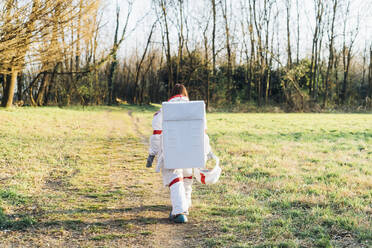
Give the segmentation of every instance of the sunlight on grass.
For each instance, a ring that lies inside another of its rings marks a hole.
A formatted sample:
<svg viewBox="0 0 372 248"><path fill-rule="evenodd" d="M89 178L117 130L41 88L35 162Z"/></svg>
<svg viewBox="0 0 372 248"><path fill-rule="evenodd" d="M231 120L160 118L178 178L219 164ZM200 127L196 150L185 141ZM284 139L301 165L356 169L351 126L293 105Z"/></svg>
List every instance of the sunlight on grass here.
<svg viewBox="0 0 372 248"><path fill-rule="evenodd" d="M196 185L194 192L194 203L189 219L193 226L189 246L203 247L370 247L372 238L372 166L372 119L370 115L360 114L247 114L213 113L208 115L208 132L215 153L220 157L223 174L219 183L212 186ZM72 239L70 246L117 246L121 244L137 244L140 238L143 246L148 245L155 232L146 226L156 226L160 220L152 218L155 212L169 210L156 202L149 203L154 207L144 212L137 208L146 201L153 200L153 189L157 187L150 178L161 176L143 168L148 148L146 143L151 133L151 119L159 106L141 107L130 105L122 105L118 107L58 108L23 108L0 111L0 229L11 229L14 235L1 234L6 246L13 243L22 246L26 240L35 237L40 240L48 239L57 247L63 239ZM73 243L73 237L80 237L82 243ZM132 219L135 211L142 214L140 218Z"/></svg>
<svg viewBox="0 0 372 248"><path fill-rule="evenodd" d="M224 228L205 240L206 246L217 246L230 247L237 242L227 239L225 234L239 235L239 242L243 245L258 245L292 247L300 246L307 247L317 246L324 247L328 245L341 246L366 247L372 243L372 225L370 217L372 212L372 128L372 119L369 115L341 114L231 114L214 113L208 115L208 132L214 147L222 162L223 176L218 186L196 191L207 205L203 209L205 220L212 216L222 216L222 219L216 219L216 229L223 223ZM249 214L252 208L256 210L256 214ZM247 226L238 224L247 222L251 223ZM238 216L238 220L230 217ZM239 233L246 233L242 237Z"/></svg>
<svg viewBox="0 0 372 248"><path fill-rule="evenodd" d="M56 246L61 246L59 237L50 238L44 231L46 226L50 233L56 233L63 239L74 233L87 241L81 242L88 245L94 242L102 242L108 245L118 239L126 240L135 238L127 233L115 235L110 234L122 225L114 220L120 216L120 212L115 213L114 209L127 208L148 194L140 189L130 189L129 185L135 185L138 179L128 175L132 169L141 168L146 157L146 149L142 143L132 119L127 109L120 107L95 107L81 108L74 107L65 109L55 108L23 108L0 111L0 229L21 230L31 230L23 235L17 232L5 239L0 231L0 239L4 239L3 246L9 244L23 246L23 241L37 236L40 242L50 242ZM91 225L99 225L100 221L107 222L112 220L112 225L104 224L100 236L95 231L87 234L82 231ZM150 234L151 232L140 229L142 233Z"/></svg>

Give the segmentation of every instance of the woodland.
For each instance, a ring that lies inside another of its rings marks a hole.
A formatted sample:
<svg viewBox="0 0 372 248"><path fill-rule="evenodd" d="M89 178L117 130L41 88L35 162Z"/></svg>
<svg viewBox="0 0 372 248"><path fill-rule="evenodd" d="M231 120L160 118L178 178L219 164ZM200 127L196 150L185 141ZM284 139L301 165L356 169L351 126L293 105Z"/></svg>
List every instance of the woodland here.
<svg viewBox="0 0 372 248"><path fill-rule="evenodd" d="M357 10L352 0L308 0L304 11L304 0L206 0L196 3L190 0L147 0L152 10L140 18L133 12L134 0L116 6L110 28L105 23L105 2L97 0L0 0L0 98L2 107L25 106L112 105L124 102L142 105L160 103L168 98L174 83L182 83L187 87L191 99L205 100L209 109L239 106L253 106L257 107L276 106L288 111L355 110L369 111L372 107L372 40L362 27L367 26L371 4L366 1ZM129 49L132 32L141 32L145 38L137 44L135 49ZM104 32L112 32L112 39L102 43ZM137 21L137 26L129 26L132 21ZM311 27L304 34L304 25ZM302 49L305 43L310 44L306 50Z"/></svg>

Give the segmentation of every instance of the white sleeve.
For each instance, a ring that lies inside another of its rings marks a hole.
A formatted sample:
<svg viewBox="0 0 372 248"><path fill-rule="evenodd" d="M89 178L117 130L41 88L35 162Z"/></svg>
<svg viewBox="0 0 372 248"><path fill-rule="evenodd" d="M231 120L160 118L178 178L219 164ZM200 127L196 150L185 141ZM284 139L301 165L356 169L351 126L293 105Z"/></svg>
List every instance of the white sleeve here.
<svg viewBox="0 0 372 248"><path fill-rule="evenodd" d="M161 139L161 135L158 134L154 135L154 134L150 136L150 141L149 154L152 155L157 155L160 151L161 145L160 143ZM152 126L153 130L162 130L162 113L161 109L157 112L156 112L153 118L152 122Z"/></svg>
<svg viewBox="0 0 372 248"><path fill-rule="evenodd" d="M204 141L205 155L207 156L211 151L211 149L209 137L207 134L204 134Z"/></svg>
<svg viewBox="0 0 372 248"><path fill-rule="evenodd" d="M152 122L152 126L153 130L162 130L162 111L161 109L157 112L156 112L153 118Z"/></svg>
<svg viewBox="0 0 372 248"><path fill-rule="evenodd" d="M158 154L160 150L160 147L161 135L151 135L150 138L150 144L149 151L149 155L154 155L154 156Z"/></svg>

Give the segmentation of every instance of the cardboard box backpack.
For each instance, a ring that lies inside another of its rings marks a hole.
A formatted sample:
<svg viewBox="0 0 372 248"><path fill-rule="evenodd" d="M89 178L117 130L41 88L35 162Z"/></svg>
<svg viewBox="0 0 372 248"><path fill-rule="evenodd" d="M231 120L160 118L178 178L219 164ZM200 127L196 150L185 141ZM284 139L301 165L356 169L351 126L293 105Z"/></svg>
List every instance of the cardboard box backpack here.
<svg viewBox="0 0 372 248"><path fill-rule="evenodd" d="M200 182L204 184L212 184L217 182L222 170L219 166L219 160L213 153L208 154L208 158L212 158L216 160L216 167L212 170L200 169L205 167L207 158L205 149L205 127L206 123L205 114L205 106L204 101L191 101L189 102L164 102L162 105L163 117L163 121L162 125L163 129L163 142L164 168L169 169L176 169L195 168L194 173L195 178Z"/></svg>

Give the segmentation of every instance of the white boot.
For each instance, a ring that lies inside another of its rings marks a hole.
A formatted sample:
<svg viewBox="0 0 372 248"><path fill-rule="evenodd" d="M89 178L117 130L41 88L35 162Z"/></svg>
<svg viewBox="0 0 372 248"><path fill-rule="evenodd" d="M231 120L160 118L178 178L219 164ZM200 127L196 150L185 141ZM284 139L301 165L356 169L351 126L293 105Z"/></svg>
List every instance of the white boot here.
<svg viewBox="0 0 372 248"><path fill-rule="evenodd" d="M192 187L193 179L184 179L185 196L186 198L187 206L188 210L192 205L191 194L192 196Z"/></svg>
<svg viewBox="0 0 372 248"><path fill-rule="evenodd" d="M180 181L170 186L170 194L172 206L172 210L171 214L174 215L182 214L183 213L187 212L188 208L187 200L185 195L185 191L184 182L182 181Z"/></svg>

